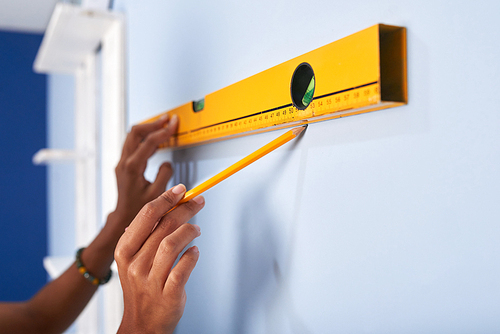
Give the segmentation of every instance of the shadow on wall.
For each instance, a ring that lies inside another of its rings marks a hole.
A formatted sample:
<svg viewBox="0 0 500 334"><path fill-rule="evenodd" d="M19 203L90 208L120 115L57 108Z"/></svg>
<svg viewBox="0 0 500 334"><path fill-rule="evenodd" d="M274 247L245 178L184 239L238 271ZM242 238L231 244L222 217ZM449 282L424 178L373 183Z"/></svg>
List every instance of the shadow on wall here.
<svg viewBox="0 0 500 334"><path fill-rule="evenodd" d="M172 160L174 164L173 168L174 172L173 184L176 185L180 183L184 184L188 190L192 188L197 185L198 180L195 179L198 174L198 165L197 161L191 160L192 156L188 149L174 150Z"/></svg>
<svg viewBox="0 0 500 334"><path fill-rule="evenodd" d="M273 295L272 291L277 289L278 279L274 273L274 269L279 246L275 229L276 223L271 219L270 209L266 204L265 198L258 187L247 199L247 206L243 208L240 219L238 241L239 249L236 291L235 297L236 301L236 307L234 311L234 333L244 333L262 301L267 304L269 298Z"/></svg>
<svg viewBox="0 0 500 334"><path fill-rule="evenodd" d="M286 328L291 333L297 333L306 334L310 332L305 327L294 308L288 285L289 260L293 253L294 241L294 235L296 227L295 220L290 225L290 234L285 233L282 229L282 224L274 218L272 202L265 195L273 184L273 174L269 172L268 177L261 179L258 185L252 188L245 201L238 224L239 228L238 243L239 247L236 279L235 306L233 317L233 333L244 333L254 326L262 325L270 333L281 331ZM271 170L277 170L290 160L292 150L297 145L298 139L289 147L289 151ZM301 178L299 174L296 201L301 197ZM264 323L260 325L257 319L263 319Z"/></svg>
<svg viewBox="0 0 500 334"><path fill-rule="evenodd" d="M280 181L275 173L266 173L250 187L237 195L243 204L240 208L238 221L234 222L237 227L236 242L237 248L235 287L231 320L231 333L259 332L264 327L268 333L281 332L285 327L287 333L310 333L302 322L292 303L292 295L288 287L290 260L293 255L294 236L298 214L294 212L286 222L280 220L269 190L280 186ZM174 150L172 160L174 164L174 184L183 183L189 190L204 180L198 180L199 161L206 152L200 146L189 149ZM296 195L289 207L294 211L302 195L302 187L307 151L297 148L301 138L297 139L280 149L283 155L268 166L265 170L276 171L291 163L292 157L298 154L302 157L297 180L290 180L292 187L296 187ZM227 143L218 143L217 152L224 151L221 157L232 155L225 150ZM227 203L220 203L221 208ZM227 166L221 166L221 170Z"/></svg>

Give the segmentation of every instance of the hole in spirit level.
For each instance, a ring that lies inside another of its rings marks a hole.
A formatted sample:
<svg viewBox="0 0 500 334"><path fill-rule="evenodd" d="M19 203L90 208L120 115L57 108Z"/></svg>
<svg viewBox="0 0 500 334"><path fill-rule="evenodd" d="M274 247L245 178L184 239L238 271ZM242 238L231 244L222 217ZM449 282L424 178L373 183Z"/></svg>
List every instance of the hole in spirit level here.
<svg viewBox="0 0 500 334"><path fill-rule="evenodd" d="M301 63L295 70L292 76L291 83L291 96L293 105L299 110L303 110L307 108L313 99L314 92L315 86L315 79L314 72L311 66L307 63Z"/></svg>

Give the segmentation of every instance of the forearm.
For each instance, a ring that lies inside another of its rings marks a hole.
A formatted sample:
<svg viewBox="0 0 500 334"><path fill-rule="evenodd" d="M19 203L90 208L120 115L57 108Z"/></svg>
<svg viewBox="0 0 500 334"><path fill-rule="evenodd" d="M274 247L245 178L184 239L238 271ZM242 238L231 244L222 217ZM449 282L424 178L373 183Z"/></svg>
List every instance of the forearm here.
<svg viewBox="0 0 500 334"><path fill-rule="evenodd" d="M27 302L21 303L12 303L0 304L0 333L61 333L72 324L88 303L98 287L87 280L78 270L74 262L61 276L49 283ZM90 273L97 278L104 278L109 272L110 266L113 261L113 255L116 244L124 229L123 224L117 214L113 213L109 217L105 226L91 244L87 246L81 255L82 262Z"/></svg>
<svg viewBox="0 0 500 334"><path fill-rule="evenodd" d="M30 318L37 327L39 333L61 333L71 325L86 306L97 289L97 286L92 284L83 277L78 271L74 262L61 276L48 284L31 299L27 302L26 315Z"/></svg>
<svg viewBox="0 0 500 334"><path fill-rule="evenodd" d="M81 259L85 266L92 275L99 278L104 278L109 273L110 267L114 259L114 251L118 241L124 231L126 226L133 220L134 216L128 217L116 212L113 212L108 216L106 224L90 245L88 245L81 255Z"/></svg>
<svg viewBox="0 0 500 334"><path fill-rule="evenodd" d="M49 283L34 296L29 301L17 303L10 303L0 304L0 333L61 333L70 326L84 308L93 295L97 288L85 279L78 271L75 264L72 264L60 277Z"/></svg>
<svg viewBox="0 0 500 334"><path fill-rule="evenodd" d="M109 215L105 226L94 240L81 254L81 261L89 273L93 276L100 279L104 278L109 272L117 243L126 228L134 218L143 205L157 197L164 191L173 171L169 163L165 163L160 166L156 180L152 184L144 178L144 173L148 159L156 150L160 144L167 141L175 133L177 126L177 118L165 116L151 123L134 126L125 141L121 158L116 170L118 190L117 210ZM0 333L59 333L64 331L77 317L87 304L97 289L97 287L84 278L74 262L60 277L48 284L27 302L19 303L0 303Z"/></svg>

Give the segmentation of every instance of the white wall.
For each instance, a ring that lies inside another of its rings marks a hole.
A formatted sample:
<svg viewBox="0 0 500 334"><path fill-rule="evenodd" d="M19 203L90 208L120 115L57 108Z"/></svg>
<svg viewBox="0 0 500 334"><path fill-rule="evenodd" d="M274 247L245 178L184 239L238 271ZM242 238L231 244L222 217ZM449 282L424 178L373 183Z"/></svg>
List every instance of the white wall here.
<svg viewBox="0 0 500 334"><path fill-rule="evenodd" d="M195 218L204 235L196 241L202 255L188 286L188 304L177 333L491 333L500 331L500 174L499 106L500 6L499 1L268 1L119 1L115 2L115 9L126 11L128 23L128 74L129 120L131 124L200 97L301 54L380 22L408 27L408 64L409 106L310 125L302 139L275 152L206 193L206 208ZM183 182L190 186L214 174L279 135L278 131L179 151L173 154L176 170L175 182ZM166 153L161 151L150 165L150 178Z"/></svg>

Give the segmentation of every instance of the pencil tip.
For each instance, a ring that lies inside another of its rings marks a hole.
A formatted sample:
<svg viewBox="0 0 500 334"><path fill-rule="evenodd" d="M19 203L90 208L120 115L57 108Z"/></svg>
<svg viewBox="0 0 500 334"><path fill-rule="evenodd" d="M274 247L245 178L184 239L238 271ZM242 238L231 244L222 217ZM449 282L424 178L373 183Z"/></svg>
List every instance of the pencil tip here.
<svg viewBox="0 0 500 334"><path fill-rule="evenodd" d="M297 136L301 133L306 129L308 125L307 124L304 126L302 126L292 129L293 134L296 136Z"/></svg>

